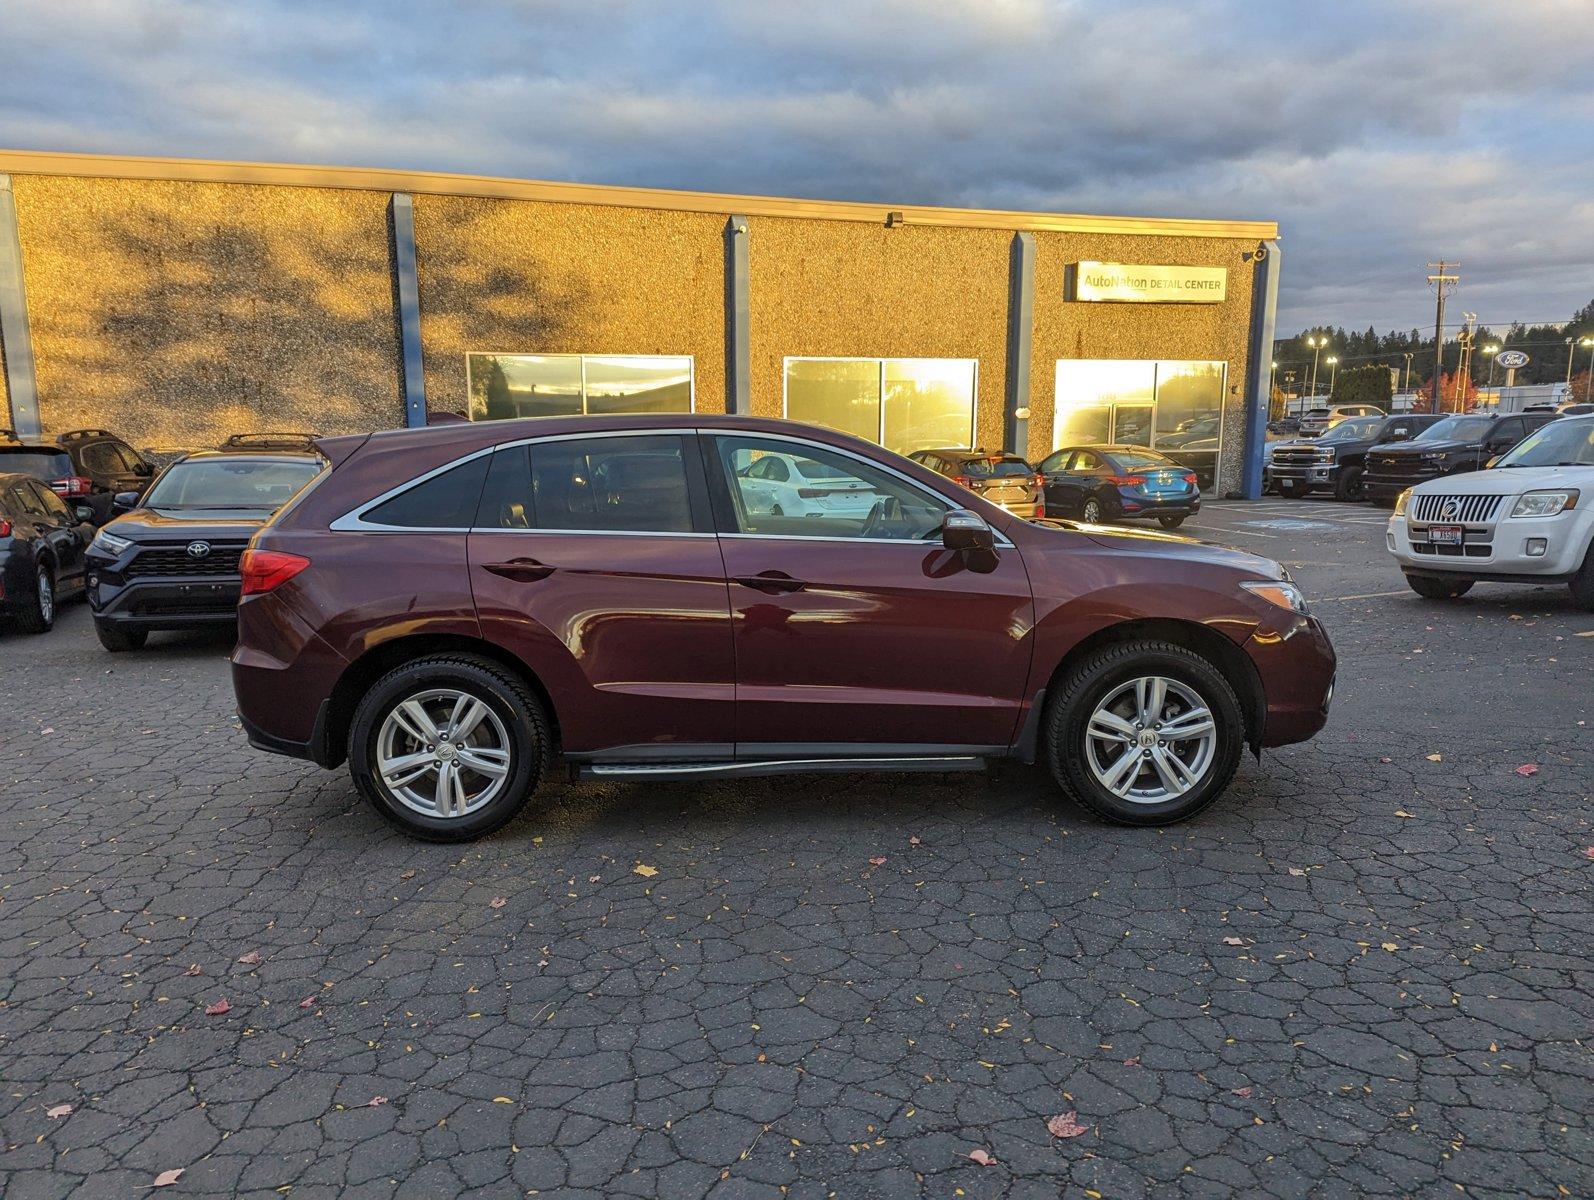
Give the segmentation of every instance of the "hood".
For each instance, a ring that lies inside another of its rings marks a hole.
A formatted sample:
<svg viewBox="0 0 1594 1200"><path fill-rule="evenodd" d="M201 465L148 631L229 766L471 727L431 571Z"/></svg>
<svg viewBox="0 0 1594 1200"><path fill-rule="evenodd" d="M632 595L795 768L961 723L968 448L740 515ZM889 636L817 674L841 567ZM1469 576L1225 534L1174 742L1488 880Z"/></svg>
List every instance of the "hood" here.
<svg viewBox="0 0 1594 1200"><path fill-rule="evenodd" d="M1493 469L1452 475L1420 485L1414 490L1415 494L1474 495L1495 495L1512 496L1531 490L1566 487L1571 488L1594 489L1594 466L1555 467L1554 466Z"/></svg>
<svg viewBox="0 0 1594 1200"><path fill-rule="evenodd" d="M1287 574L1279 564L1269 559L1242 551L1204 542L1184 535L1124 526L1091 525L1078 522L1042 519L1030 523L1065 529L1085 536L1104 549L1116 552L1150 554L1167 559L1175 559L1228 568L1252 578L1274 579L1285 578Z"/></svg>
<svg viewBox="0 0 1594 1200"><path fill-rule="evenodd" d="M1478 442L1448 440L1429 442L1413 442L1379 445L1376 453L1410 457L1428 453L1449 453L1477 449Z"/></svg>
<svg viewBox="0 0 1594 1200"><path fill-rule="evenodd" d="M116 518L104 526L117 536L139 540L191 537L207 537L221 539L247 539L272 516L274 510L264 509L166 509L138 508Z"/></svg>

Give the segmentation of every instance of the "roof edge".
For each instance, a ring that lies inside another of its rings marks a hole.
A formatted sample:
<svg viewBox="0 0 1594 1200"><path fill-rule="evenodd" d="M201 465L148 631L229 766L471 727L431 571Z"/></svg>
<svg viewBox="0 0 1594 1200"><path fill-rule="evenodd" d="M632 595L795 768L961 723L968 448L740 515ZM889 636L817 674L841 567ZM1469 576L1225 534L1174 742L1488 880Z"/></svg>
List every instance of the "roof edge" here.
<svg viewBox="0 0 1594 1200"><path fill-rule="evenodd" d="M889 213L899 213L902 224L1060 232L1272 240L1279 235L1276 222L1072 214L865 203L544 181L398 169L264 163L0 149L0 173L141 180L334 188L656 209L660 210L885 223Z"/></svg>

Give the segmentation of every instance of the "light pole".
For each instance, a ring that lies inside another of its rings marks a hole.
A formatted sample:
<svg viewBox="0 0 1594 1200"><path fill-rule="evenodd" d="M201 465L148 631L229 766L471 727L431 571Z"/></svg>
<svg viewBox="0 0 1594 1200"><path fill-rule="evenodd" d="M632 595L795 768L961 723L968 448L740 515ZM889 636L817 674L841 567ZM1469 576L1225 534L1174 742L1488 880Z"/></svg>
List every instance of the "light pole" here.
<svg viewBox="0 0 1594 1200"><path fill-rule="evenodd" d="M1488 386L1492 389L1494 384L1495 356L1503 348L1498 344L1491 343L1482 347L1481 351L1489 360L1490 369Z"/></svg>
<svg viewBox="0 0 1594 1200"><path fill-rule="evenodd" d="M1334 387L1334 382L1337 376L1337 363L1339 360L1337 356L1331 355L1326 360L1331 368L1330 391L1330 398L1332 398Z"/></svg>
<svg viewBox="0 0 1594 1200"><path fill-rule="evenodd" d="M1590 364L1585 386L1585 403L1589 402L1594 391L1594 336L1586 336L1581 338L1579 344L1590 347Z"/></svg>
<svg viewBox="0 0 1594 1200"><path fill-rule="evenodd" d="M1569 391L1572 376L1576 350L1575 339L1572 337L1568 337L1564 339L1568 349L1568 363L1566 379L1566 386Z"/></svg>
<svg viewBox="0 0 1594 1200"><path fill-rule="evenodd" d="M1310 382L1311 395L1315 399L1317 392L1317 381L1318 357L1322 349L1327 343L1326 335L1320 338L1310 335L1306 340L1308 345L1314 349L1313 365Z"/></svg>
<svg viewBox="0 0 1594 1200"><path fill-rule="evenodd" d="M1410 392L1410 374L1414 357L1414 353L1406 351L1403 355L1405 362L1405 373L1403 391Z"/></svg>

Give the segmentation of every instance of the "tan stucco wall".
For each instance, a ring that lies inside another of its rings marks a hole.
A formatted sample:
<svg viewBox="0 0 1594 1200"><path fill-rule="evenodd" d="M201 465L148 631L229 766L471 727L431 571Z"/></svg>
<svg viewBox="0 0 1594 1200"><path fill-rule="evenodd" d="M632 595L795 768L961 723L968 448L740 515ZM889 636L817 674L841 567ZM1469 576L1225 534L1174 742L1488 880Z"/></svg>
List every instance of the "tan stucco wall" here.
<svg viewBox="0 0 1594 1200"><path fill-rule="evenodd" d="M335 434L402 424L399 348L391 280L386 194L372 192L16 175L14 181L43 426L48 434L83 426L108 426L141 447L212 446L230 432L294 428Z"/></svg>
<svg viewBox="0 0 1594 1200"><path fill-rule="evenodd" d="M1243 396L1254 267L1240 256L1255 249L1256 241L1134 236L1097 236L1043 232L1036 234L1035 295L1031 369L1030 456L1036 462L1056 447L1052 444L1055 410L1056 362L1060 359L1162 359L1215 360L1227 362L1219 492L1239 486L1244 430ZM1064 299L1066 266L1082 261L1221 266L1228 269L1226 299L1219 304L1182 304L1071 302Z"/></svg>
<svg viewBox="0 0 1594 1200"><path fill-rule="evenodd" d="M758 218L749 221L750 389L754 415L782 416L785 356L977 358L976 442L989 447L1001 446L1010 232L1001 230L872 225L854 222Z"/></svg>
<svg viewBox="0 0 1594 1200"><path fill-rule="evenodd" d="M721 413L725 407L725 215L434 196L415 196L416 236L428 407L461 411L466 407L466 352L692 355L694 362L696 410Z"/></svg>

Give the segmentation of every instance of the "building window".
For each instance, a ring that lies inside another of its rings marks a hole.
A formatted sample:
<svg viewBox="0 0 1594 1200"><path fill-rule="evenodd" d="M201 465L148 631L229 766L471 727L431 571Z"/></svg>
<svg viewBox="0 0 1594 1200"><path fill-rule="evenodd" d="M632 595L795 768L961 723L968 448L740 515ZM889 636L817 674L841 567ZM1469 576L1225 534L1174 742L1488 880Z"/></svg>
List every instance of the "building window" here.
<svg viewBox="0 0 1594 1200"><path fill-rule="evenodd" d="M1214 487L1221 445L1221 430L1226 363L1218 360L1059 360L1056 365L1056 382L1053 448L1090 444L1138 445L1153 448L1197 472L1204 487Z"/></svg>
<svg viewBox="0 0 1594 1200"><path fill-rule="evenodd" d="M785 416L858 436L905 455L924 448L964 448L973 446L977 361L972 359L893 359L795 358L785 359Z"/></svg>
<svg viewBox="0 0 1594 1200"><path fill-rule="evenodd" d="M575 415L602 415L618 413L691 412L694 407L693 359L689 356L546 355L475 353L466 355L470 413L472 420Z"/></svg>

